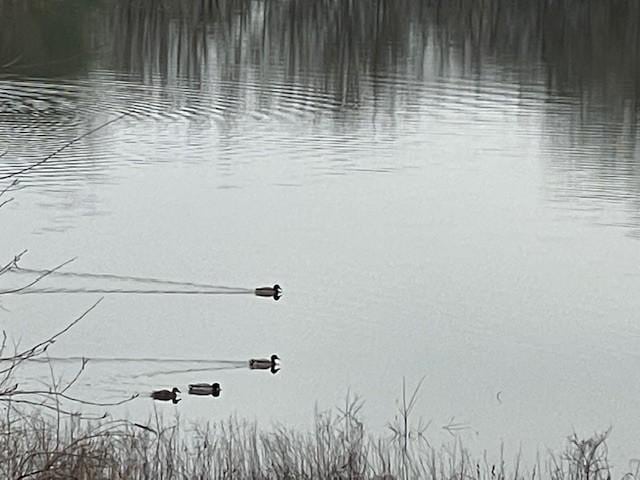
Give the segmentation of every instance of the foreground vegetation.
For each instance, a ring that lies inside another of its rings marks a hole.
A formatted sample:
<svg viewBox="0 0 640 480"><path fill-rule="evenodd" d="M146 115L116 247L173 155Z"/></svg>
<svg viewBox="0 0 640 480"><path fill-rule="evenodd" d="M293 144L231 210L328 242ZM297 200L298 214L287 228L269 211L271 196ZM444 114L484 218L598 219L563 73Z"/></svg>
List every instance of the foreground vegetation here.
<svg viewBox="0 0 640 480"><path fill-rule="evenodd" d="M0 423L0 474L2 478L153 479L215 479L238 478L269 479L365 479L487 479L492 480L549 478L553 480L602 480L612 478L606 455L605 433L587 439L569 438L566 451L556 456L550 455L526 472L519 464L519 459L490 463L485 459L475 459L457 440L448 446L434 448L423 439L398 435L386 437L369 435L357 417L358 403L353 401L345 412L317 414L313 431L302 432L276 427L269 431L260 430L256 425L233 418L190 431L182 431L179 421L170 426L158 420L152 427L123 421L85 422L71 416L63 420L36 414L24 415L10 408ZM624 478L637 478L637 474L627 474Z"/></svg>

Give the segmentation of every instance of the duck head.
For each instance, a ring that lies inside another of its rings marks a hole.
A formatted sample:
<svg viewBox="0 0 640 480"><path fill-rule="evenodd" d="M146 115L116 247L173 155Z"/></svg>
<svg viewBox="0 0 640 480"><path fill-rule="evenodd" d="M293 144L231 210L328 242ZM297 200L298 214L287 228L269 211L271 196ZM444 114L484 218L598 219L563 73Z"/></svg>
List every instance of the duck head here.
<svg viewBox="0 0 640 480"><path fill-rule="evenodd" d="M219 397L220 396L221 388L219 383L217 382L216 382L212 384L212 396L217 397Z"/></svg>

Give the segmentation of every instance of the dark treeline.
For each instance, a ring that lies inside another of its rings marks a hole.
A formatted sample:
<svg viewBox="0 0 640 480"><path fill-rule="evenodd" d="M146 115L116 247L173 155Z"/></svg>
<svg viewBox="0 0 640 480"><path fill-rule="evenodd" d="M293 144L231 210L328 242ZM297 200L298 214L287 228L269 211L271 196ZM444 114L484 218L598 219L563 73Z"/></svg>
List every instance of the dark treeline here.
<svg viewBox="0 0 640 480"><path fill-rule="evenodd" d="M467 75L480 75L486 66L496 65L505 69L516 82L524 84L541 75L550 101L575 100L578 107L559 122L574 131L581 126L601 125L607 121L622 126L621 133L634 143L637 139L637 124L640 111L640 3L621 0L602 2L595 0L544 0L540 2L488 0L471 1L461 0L448 1L432 0L428 3L427 23L438 26L435 47L444 50L451 49L458 52L460 66Z"/></svg>
<svg viewBox="0 0 640 480"><path fill-rule="evenodd" d="M115 69L138 73L145 77L187 76L192 80L215 74L217 80L245 85L248 81L275 80L289 84L293 82L319 89L331 95L339 105L357 104L361 96L362 80L386 76L390 73L420 68L415 59L422 60L425 41L421 32L407 24L406 9L401 3L387 2L370 3L333 1L301 2L202 1L187 4L164 2L159 10L157 2L148 0L118 1L115 7L115 17L108 29L113 27L114 49L112 58Z"/></svg>
<svg viewBox="0 0 640 480"><path fill-rule="evenodd" d="M92 3L74 0L63 2L49 2L45 0L30 0L23 2L2 0L0 4L0 73L15 73L23 75L52 76L67 76L86 71L92 48L90 41L91 27L91 13Z"/></svg>
<svg viewBox="0 0 640 480"><path fill-rule="evenodd" d="M230 80L242 73L240 67L250 66L259 69L283 69L284 78L312 81L320 76L332 92L348 92L352 99L357 98L360 80L371 75L375 77L413 70L418 77L427 69L448 69L453 61L469 75L478 75L486 65L499 65L530 81L531 72L543 68L550 94L586 95L608 101L637 100L639 92L640 30L640 6L637 2L581 0L526 2L447 0L378 0L371 2L324 0L314 2L288 1L207 0L187 3L143 0L121 0L112 4L116 66L130 70L153 70L161 74L171 71L193 74L208 59L215 59L221 74ZM431 46L437 55L437 64L424 65L424 52Z"/></svg>
<svg viewBox="0 0 640 480"><path fill-rule="evenodd" d="M560 92L572 93L586 87L616 84L627 87L633 82L637 92L640 45L640 3L617 0L602 3L596 0L543 0L538 2L489 0L472 2L464 0L445 1L433 0L428 2L431 20L426 21L439 27L441 45L455 45L474 69L480 69L490 57L504 66L519 66L524 72L541 62L547 69L549 86Z"/></svg>
<svg viewBox="0 0 640 480"><path fill-rule="evenodd" d="M0 74L70 77L94 67L139 80L142 84L190 83L190 88L210 89L213 83L223 97L237 99L267 111L278 102L286 102L277 86L291 86L322 98L322 102L340 115L359 115L360 108L371 103L392 112L420 103L421 84L457 77L480 84L488 78L513 87L527 96L532 89L544 95L544 130L551 132L542 148L570 150L574 144L579 154L554 159L556 171L600 171L598 188L620 188L609 184L612 178L636 178L630 174L637 150L640 107L640 3L623 0L542 0L535 2L523 0L316 0L312 2L300 0L105 0L93 2L70 0L52 3L46 0L0 1Z"/></svg>
<svg viewBox="0 0 640 480"><path fill-rule="evenodd" d="M147 79L154 76L194 79L216 74L219 80L240 80L249 68L254 75L281 75L283 81L308 82L337 96L341 103L358 103L363 82L412 72L418 81L426 72L440 76L453 67L472 77L497 66L518 80L530 82L533 75L542 75L551 95L569 96L619 106L632 104L636 111L640 94L640 6L637 2L584 0L544 0L539 2L491 0L376 0L368 2L336 0L300 1L200 0L185 2L170 0L107 0L93 4L73 1L51 3L40 0L0 3L0 66L5 71L34 73L34 64L60 62L56 75L65 67L74 69L99 49L99 58L117 71L140 74ZM425 64L425 50L430 49L429 64Z"/></svg>

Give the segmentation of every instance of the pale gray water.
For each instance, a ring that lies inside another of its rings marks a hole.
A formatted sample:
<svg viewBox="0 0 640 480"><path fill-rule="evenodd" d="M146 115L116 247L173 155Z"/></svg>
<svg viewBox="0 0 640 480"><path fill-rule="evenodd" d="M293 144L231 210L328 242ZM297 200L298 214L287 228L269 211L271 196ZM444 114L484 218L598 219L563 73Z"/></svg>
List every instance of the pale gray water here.
<svg viewBox="0 0 640 480"><path fill-rule="evenodd" d="M585 435L612 426L611 451L621 462L640 455L638 402L640 249L638 122L638 28L631 13L584 1L570 14L548 1L521 13L446 6L447 2L380 2L376 8L322 0L304 8L301 2L197 2L154 8L151 2L118 0L92 6L71 0L43 25L43 2L0 2L0 154L0 177L36 162L73 138L121 114L126 116L21 176L15 200L0 209L2 263L28 247L21 265L41 270L78 256L65 270L158 278L245 288L281 283L286 293L280 303L247 295L112 295L49 351L53 357L82 356L123 360L90 362L78 388L104 399L196 382L221 382L224 391L218 400L187 397L177 406L155 405L195 420L224 418L230 414L304 427L310 423L315 403L322 409L342 403L348 390L364 397L366 422L379 430L393 417L404 376L412 386L425 376L416 411L433 423L428 433L436 442L448 436L440 427L452 417L471 426L460 435L478 452L504 441L513 449L557 448L572 430ZM1 325L24 345L57 331L95 301L100 295L2 296ZM250 357L280 355L283 370L275 376L238 367ZM122 409L135 418L146 418L154 404L142 398ZM149 359L212 359L209 365L153 362ZM37 378L48 378L36 363L27 369ZM615 32L603 25L608 15L618 20ZM60 286L52 276L46 286Z"/></svg>

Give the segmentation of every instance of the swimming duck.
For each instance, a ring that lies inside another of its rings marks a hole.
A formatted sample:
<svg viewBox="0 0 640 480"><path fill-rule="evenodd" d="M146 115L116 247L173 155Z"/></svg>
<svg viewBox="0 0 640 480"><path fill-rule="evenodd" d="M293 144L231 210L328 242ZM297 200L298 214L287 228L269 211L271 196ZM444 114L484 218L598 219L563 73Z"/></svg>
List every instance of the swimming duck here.
<svg viewBox="0 0 640 480"><path fill-rule="evenodd" d="M271 297L276 301L280 299L282 295L282 289L277 283L272 287L260 287L255 289L255 295L263 297Z"/></svg>
<svg viewBox="0 0 640 480"><path fill-rule="evenodd" d="M190 384L188 393L192 395L203 395L201 396L211 395L214 397L220 396L221 388L219 383L217 382L210 384L204 383Z"/></svg>
<svg viewBox="0 0 640 480"><path fill-rule="evenodd" d="M273 370L277 367L276 361L280 360L276 354L272 354L270 359L249 359L249 369L271 369L274 374Z"/></svg>
<svg viewBox="0 0 640 480"><path fill-rule="evenodd" d="M181 393L177 387L173 387L172 391L164 389L162 390L153 391L150 396L155 400L164 401L172 401L175 405L181 400L177 398L177 393Z"/></svg>

